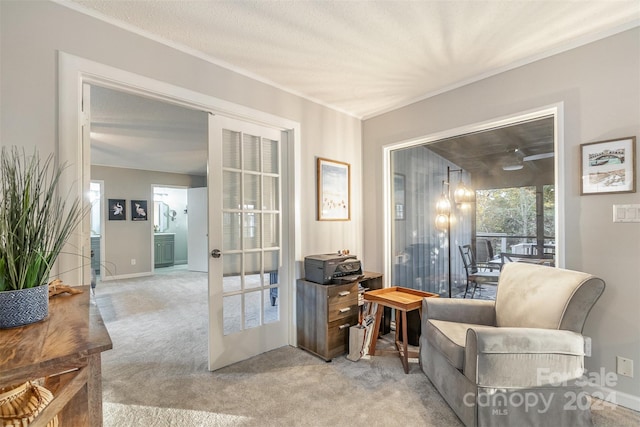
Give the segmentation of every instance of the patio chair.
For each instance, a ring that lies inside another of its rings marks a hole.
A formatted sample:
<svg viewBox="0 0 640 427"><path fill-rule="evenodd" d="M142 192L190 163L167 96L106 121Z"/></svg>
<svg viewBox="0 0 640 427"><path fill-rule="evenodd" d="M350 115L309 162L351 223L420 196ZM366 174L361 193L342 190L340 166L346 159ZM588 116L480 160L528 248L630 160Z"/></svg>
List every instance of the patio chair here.
<svg viewBox="0 0 640 427"><path fill-rule="evenodd" d="M470 284L473 283L472 299L475 295L476 288L484 284L495 284L497 285L500 273L496 268L485 263L479 263L477 262L471 245L464 245L459 247L463 262L467 279L464 297L466 299Z"/></svg>

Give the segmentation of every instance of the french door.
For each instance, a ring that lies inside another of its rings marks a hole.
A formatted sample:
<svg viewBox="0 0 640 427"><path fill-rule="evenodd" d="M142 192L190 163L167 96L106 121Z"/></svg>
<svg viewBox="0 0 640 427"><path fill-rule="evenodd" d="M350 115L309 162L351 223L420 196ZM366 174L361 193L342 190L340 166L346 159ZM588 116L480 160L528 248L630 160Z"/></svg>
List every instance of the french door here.
<svg viewBox="0 0 640 427"><path fill-rule="evenodd" d="M216 115L209 115L209 122L209 291L209 369L214 370L288 344L289 326L289 287L280 281L288 276L286 262L287 249L283 242L283 199L281 189L285 179L285 159L281 131Z"/></svg>

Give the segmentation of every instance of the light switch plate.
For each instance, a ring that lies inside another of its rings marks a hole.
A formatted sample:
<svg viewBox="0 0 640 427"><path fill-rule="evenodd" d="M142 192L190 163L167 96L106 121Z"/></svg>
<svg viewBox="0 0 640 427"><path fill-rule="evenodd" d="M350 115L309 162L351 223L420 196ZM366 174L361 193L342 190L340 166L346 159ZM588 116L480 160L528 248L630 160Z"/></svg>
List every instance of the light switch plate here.
<svg viewBox="0 0 640 427"><path fill-rule="evenodd" d="M613 222L640 222L640 204L630 204L628 205L613 205Z"/></svg>

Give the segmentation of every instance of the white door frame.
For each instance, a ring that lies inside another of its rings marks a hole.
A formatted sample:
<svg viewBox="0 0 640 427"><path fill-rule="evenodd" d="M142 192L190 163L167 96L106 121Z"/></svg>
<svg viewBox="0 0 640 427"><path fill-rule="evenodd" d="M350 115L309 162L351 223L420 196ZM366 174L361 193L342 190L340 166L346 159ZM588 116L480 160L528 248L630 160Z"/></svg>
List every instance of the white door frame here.
<svg viewBox="0 0 640 427"><path fill-rule="evenodd" d="M551 105L482 122L467 125L437 133L403 141L396 142L383 146L383 175L384 207L383 211L384 231L384 270L385 286L389 286L392 269L391 242L392 230L392 216L390 211L392 192L390 183L392 175L391 160L391 154L394 150L433 143L440 140L470 133L479 132L515 124L519 122L552 116L554 120L554 142L555 206L556 259L556 266L564 268L565 258L565 216L560 214L564 209L565 180L564 167L564 102L559 102Z"/></svg>
<svg viewBox="0 0 640 427"><path fill-rule="evenodd" d="M58 102L59 110L58 161L62 163L67 162L68 168L61 180L61 188L70 188L70 194L76 194L88 203L88 196L90 176L90 143L82 140L81 125L85 119L82 113L82 84L88 83L147 97L192 109L223 115L281 130L287 140L288 180L283 185L283 191L287 191L294 196L294 200L301 200L301 161L300 124L297 122L167 83L59 51L58 56ZM288 229L289 263L289 273L282 284L288 288L290 299L289 313L296 312L295 301L295 282L298 267L295 260L301 258L301 219L299 203L291 203L285 208L292 221L285 225ZM85 256L90 255L90 226L88 217L81 226L81 233L71 238L69 244L81 249ZM65 257L61 255L58 262L60 271L72 270L77 264L77 257ZM292 313L289 322L289 344L296 345L295 321ZM72 283L82 283L82 271L75 270L73 278L67 279Z"/></svg>

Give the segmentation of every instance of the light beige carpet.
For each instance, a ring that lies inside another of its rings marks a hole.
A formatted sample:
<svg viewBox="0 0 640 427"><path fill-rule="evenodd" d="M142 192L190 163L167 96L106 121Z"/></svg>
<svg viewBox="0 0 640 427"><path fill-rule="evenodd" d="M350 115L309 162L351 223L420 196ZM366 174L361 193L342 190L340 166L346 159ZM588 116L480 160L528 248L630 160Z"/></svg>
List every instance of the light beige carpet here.
<svg viewBox="0 0 640 427"><path fill-rule="evenodd" d="M405 374L397 356L389 354L353 362L341 356L328 363L300 349L284 347L214 372L207 371L207 293L206 274L183 271L174 271L152 277L123 281L98 283L96 300L113 341L113 350L103 353L104 427L147 426L340 426L461 426L460 421L434 388L416 363L411 364L410 374ZM640 426L640 414L623 408L593 412L595 426Z"/></svg>

